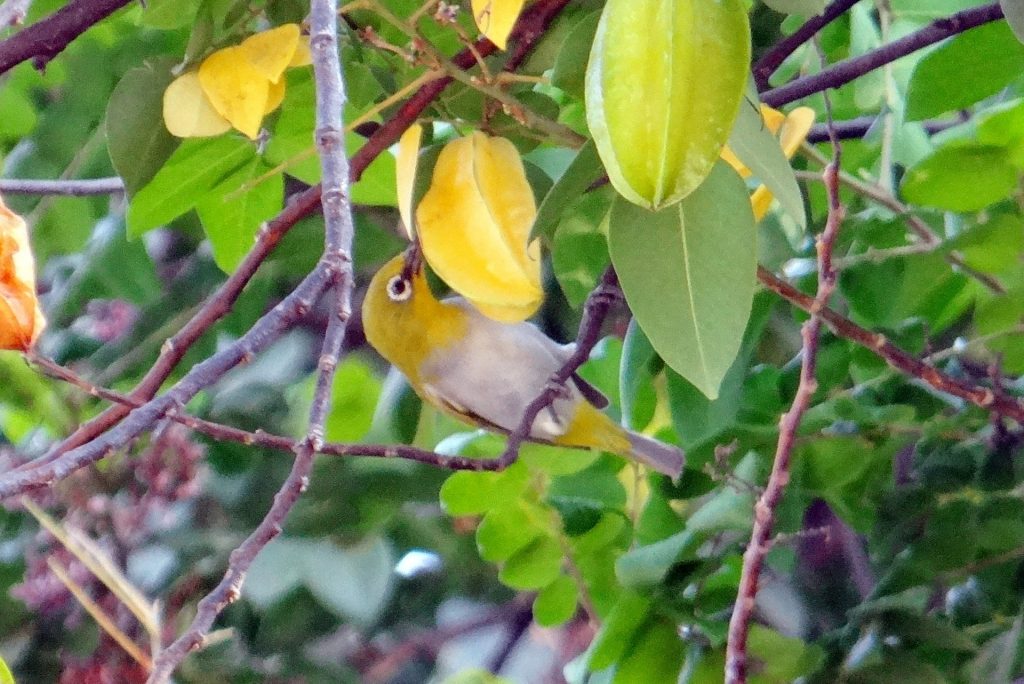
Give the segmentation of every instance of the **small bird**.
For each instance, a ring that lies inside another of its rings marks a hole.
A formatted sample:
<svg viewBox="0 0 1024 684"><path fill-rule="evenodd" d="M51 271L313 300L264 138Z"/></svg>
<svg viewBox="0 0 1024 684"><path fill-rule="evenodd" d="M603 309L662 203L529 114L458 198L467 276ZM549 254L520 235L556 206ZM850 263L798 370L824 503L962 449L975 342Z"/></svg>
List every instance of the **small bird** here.
<svg viewBox="0 0 1024 684"><path fill-rule="evenodd" d="M414 247L390 260L373 276L362 307L364 332L370 344L405 375L421 399L465 422L501 433L513 432L521 420L526 408L543 390L572 353L575 345L561 345L548 337L530 322L503 323L487 318L461 297L437 300L425 277L419 250ZM562 394L535 418L529 438L564 446L603 450L634 459L676 480L685 464L683 451L623 428L598 409L607 405L607 398L577 375L573 375Z"/></svg>

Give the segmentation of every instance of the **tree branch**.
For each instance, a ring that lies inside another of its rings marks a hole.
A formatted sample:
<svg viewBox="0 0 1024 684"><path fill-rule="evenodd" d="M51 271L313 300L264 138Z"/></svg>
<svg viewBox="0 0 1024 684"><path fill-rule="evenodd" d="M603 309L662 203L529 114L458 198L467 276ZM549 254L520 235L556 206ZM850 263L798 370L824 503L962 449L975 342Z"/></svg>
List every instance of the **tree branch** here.
<svg viewBox="0 0 1024 684"><path fill-rule="evenodd" d="M752 71L755 82L759 91L767 90L769 86L769 80L771 76L788 57L800 47L812 39L820 30L845 13L860 0L834 0L821 14L811 18L790 35L784 38L763 54L753 67Z"/></svg>
<svg viewBox="0 0 1024 684"><path fill-rule="evenodd" d="M159 684L167 681L187 654L201 647L220 612L239 597L246 574L259 552L282 531L286 517L307 487L316 452L323 446L324 425L329 409L334 376L350 314L353 284L351 252L354 230L349 188L349 172L342 119L345 97L337 39L337 0L311 0L310 37L316 94L316 121L315 136L321 163L322 186L321 201L325 222L325 245L321 263L331 279L334 308L323 342L313 400L310 410L306 436L297 446L291 471L277 493L264 519L230 556L227 569L219 584L199 602L196 615L188 628L166 649L156 656L148 683Z"/></svg>
<svg viewBox="0 0 1024 684"><path fill-rule="evenodd" d="M863 55L840 62L816 74L797 79L787 84L765 92L761 96L762 102L776 108L829 88L837 88L871 71L937 42L981 25L1004 18L998 2L964 10L945 18L938 19L927 26L898 40L891 42Z"/></svg>
<svg viewBox="0 0 1024 684"><path fill-rule="evenodd" d="M119 9L129 4L132 0L73 0L48 17L26 28L0 43L0 75L22 62L33 58L36 69L41 69L81 34Z"/></svg>
<svg viewBox="0 0 1024 684"><path fill-rule="evenodd" d="M107 177L109 178L64 180L8 179L0 179L0 192L10 194L49 195L79 197L108 194L120 194L124 192L124 183L119 177Z"/></svg>
<svg viewBox="0 0 1024 684"><path fill-rule="evenodd" d="M845 121L839 121L835 123L835 133L838 139L842 140L863 138L874 125L881 122L878 115L869 115ZM939 119L916 122L922 125L927 134L934 134L963 123L963 119L956 118ZM829 141L829 132L826 124L814 124L805 140L809 143L820 143Z"/></svg>
<svg viewBox="0 0 1024 684"><path fill-rule="evenodd" d="M727 684L744 684L747 680L747 638L755 604L761 570L769 548L776 513L790 478L790 466L798 429L818 387L816 365L822 322L821 311L826 308L836 286L837 274L832 264L832 251L844 218L844 209L840 200L839 172L841 159L841 147L837 138L832 137L833 159L823 172L828 198L828 214L825 227L817 239L818 267L818 290L813 302L811 316L802 327L802 359L799 383L789 411L781 419L777 447L769 479L754 508L754 518L751 537L744 554L738 593L729 624L724 678ZM826 109L831 122L831 109L826 98Z"/></svg>

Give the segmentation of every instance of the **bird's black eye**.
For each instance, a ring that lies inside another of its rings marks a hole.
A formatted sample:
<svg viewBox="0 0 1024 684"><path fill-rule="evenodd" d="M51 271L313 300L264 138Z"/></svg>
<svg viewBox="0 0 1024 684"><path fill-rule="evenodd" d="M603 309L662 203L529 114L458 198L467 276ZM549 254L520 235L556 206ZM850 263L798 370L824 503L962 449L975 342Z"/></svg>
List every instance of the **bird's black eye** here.
<svg viewBox="0 0 1024 684"><path fill-rule="evenodd" d="M391 278L387 284L387 292L390 299L396 302L402 302L408 300L412 293L411 283L399 275Z"/></svg>

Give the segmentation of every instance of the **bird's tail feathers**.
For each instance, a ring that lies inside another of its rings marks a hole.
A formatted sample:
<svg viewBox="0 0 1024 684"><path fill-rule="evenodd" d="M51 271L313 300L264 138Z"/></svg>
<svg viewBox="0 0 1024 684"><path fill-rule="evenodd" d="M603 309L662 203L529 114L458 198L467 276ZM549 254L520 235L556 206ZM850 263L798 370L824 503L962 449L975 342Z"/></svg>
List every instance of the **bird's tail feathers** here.
<svg viewBox="0 0 1024 684"><path fill-rule="evenodd" d="M678 480L685 464L685 454L682 449L675 446L669 445L632 431L625 431L630 444L631 455L634 459L661 473L668 475L674 482Z"/></svg>

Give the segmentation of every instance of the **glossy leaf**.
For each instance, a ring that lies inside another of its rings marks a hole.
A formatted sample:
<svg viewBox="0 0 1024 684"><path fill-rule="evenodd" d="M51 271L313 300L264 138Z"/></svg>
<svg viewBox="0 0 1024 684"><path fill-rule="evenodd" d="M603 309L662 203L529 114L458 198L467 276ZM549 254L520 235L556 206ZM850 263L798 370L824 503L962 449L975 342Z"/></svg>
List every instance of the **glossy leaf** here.
<svg viewBox="0 0 1024 684"><path fill-rule="evenodd" d="M538 625L545 627L553 627L563 624L572 618L577 608L579 591L575 580L567 575L562 575L539 591L533 603L533 616Z"/></svg>
<svg viewBox="0 0 1024 684"><path fill-rule="evenodd" d="M502 567L499 578L503 584L519 590L539 589L548 585L558 577L563 561L562 549L555 539L546 536L537 539L523 549L514 554Z"/></svg>
<svg viewBox="0 0 1024 684"><path fill-rule="evenodd" d="M149 182L171 155L178 143L163 125L162 118L164 92L171 80L170 61L165 59L128 71L121 79L111 94L106 113L106 127L107 147L113 167L124 183L129 198Z"/></svg>
<svg viewBox="0 0 1024 684"><path fill-rule="evenodd" d="M600 161L596 147L591 139L580 149L569 165L547 193L536 214L530 235L531 240L540 237L551 239L565 211L580 199L581 195L601 176Z"/></svg>
<svg viewBox="0 0 1024 684"><path fill-rule="evenodd" d="M811 16L821 14L825 5L825 0L765 0L766 5L778 12L788 14L796 14L806 16Z"/></svg>
<svg viewBox="0 0 1024 684"><path fill-rule="evenodd" d="M912 203L954 211L975 211L1002 200L1009 199L1018 182L1020 171L1008 160L1005 148L980 145L960 145L941 148L907 171L901 189L903 196Z"/></svg>
<svg viewBox="0 0 1024 684"><path fill-rule="evenodd" d="M725 164L718 166L706 182L683 203L654 213L617 201L610 215L609 242L611 256L630 307L653 346L666 363L712 399L717 396L720 383L735 359L749 315L755 286L756 240L753 217L743 181Z"/></svg>
<svg viewBox="0 0 1024 684"><path fill-rule="evenodd" d="M213 256L219 267L227 273L231 272L252 248L261 224L275 215L281 210L283 202L283 180L280 175L274 176L241 192L242 185L264 175L268 168L261 160L254 158L240 170L226 179L197 204L197 210L213 249Z"/></svg>
<svg viewBox="0 0 1024 684"><path fill-rule="evenodd" d="M150 182L133 197L127 215L129 237L136 237L151 229L164 225L193 208L208 195L211 189L224 180L227 176L252 163L255 152L251 145L241 140L225 137L208 140L189 140L182 143Z"/></svg>
<svg viewBox="0 0 1024 684"><path fill-rule="evenodd" d="M974 28L954 37L923 57L915 68L908 87L906 113L907 120L916 121L966 107L984 98L995 94L1019 76L1024 69L1024 46L1015 37L1006 22L996 21ZM951 78L953 73L970 74L970 78Z"/></svg>
<svg viewBox="0 0 1024 684"><path fill-rule="evenodd" d="M814 120L814 111L806 107L799 107L787 116L764 106L759 112L748 99L740 108L736 123L722 157L745 178L752 175L762 181L763 185L755 190L752 199L755 219L759 220L764 216L773 197L777 198L785 211L795 220L803 230L807 226L802 195L789 161L806 137Z"/></svg>

